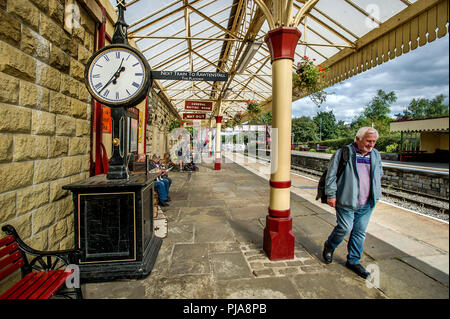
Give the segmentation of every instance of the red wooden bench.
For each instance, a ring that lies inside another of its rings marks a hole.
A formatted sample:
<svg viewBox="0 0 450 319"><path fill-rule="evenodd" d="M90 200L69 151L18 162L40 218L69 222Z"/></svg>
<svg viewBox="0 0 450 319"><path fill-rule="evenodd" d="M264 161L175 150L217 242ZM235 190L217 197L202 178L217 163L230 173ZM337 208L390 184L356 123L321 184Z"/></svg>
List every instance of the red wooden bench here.
<svg viewBox="0 0 450 319"><path fill-rule="evenodd" d="M73 269L68 270L64 269L70 264L75 264L80 252L74 250L46 251L40 251L32 249L21 240L13 226L7 224L1 228L8 235L0 240L0 282L4 279L19 269L21 269L22 279L0 296L0 299L48 299L56 294L66 297L74 294L78 300L82 298L81 288L75 288L68 290L65 285L66 281L73 273ZM30 262L27 255L35 256Z"/></svg>

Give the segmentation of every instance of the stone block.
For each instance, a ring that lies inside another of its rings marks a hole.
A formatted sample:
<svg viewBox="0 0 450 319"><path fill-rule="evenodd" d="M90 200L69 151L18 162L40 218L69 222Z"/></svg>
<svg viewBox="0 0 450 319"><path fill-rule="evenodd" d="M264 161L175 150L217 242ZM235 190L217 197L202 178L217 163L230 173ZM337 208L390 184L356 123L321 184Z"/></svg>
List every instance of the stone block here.
<svg viewBox="0 0 450 319"><path fill-rule="evenodd" d="M55 121L56 115L52 113L44 112L36 110L35 109L32 113L32 128L31 130L32 134L41 135L50 135L54 134L55 130Z"/></svg>
<svg viewBox="0 0 450 319"><path fill-rule="evenodd" d="M40 62L37 62L36 71L36 83L52 90L58 91L60 90L61 80L61 76L60 72L56 69L49 66L44 63Z"/></svg>
<svg viewBox="0 0 450 319"><path fill-rule="evenodd" d="M40 250L45 250L43 251L49 250L48 241L48 229L43 230L43 231L36 233L31 237L26 240L25 241L26 244L35 249Z"/></svg>
<svg viewBox="0 0 450 319"><path fill-rule="evenodd" d="M69 69L70 65L70 56L54 44L51 44L49 62L50 66L54 67L62 72L67 73Z"/></svg>
<svg viewBox="0 0 450 319"><path fill-rule="evenodd" d="M40 183L42 184L35 185L22 189L17 192L17 214L21 215L27 212L42 206L45 204L49 203L49 183Z"/></svg>
<svg viewBox="0 0 450 319"><path fill-rule="evenodd" d="M77 119L76 122L76 136L79 137L84 136L88 136L90 133L90 124L88 121L81 119Z"/></svg>
<svg viewBox="0 0 450 319"><path fill-rule="evenodd" d="M8 162L12 161L12 156L13 136L8 134L3 134L1 139L0 140L0 162Z"/></svg>
<svg viewBox="0 0 450 319"><path fill-rule="evenodd" d="M51 0L49 1L49 5L48 12L49 16L56 20L60 25L63 23L64 11L64 5L63 7L64 2L60 3L62 2L58 0Z"/></svg>
<svg viewBox="0 0 450 319"><path fill-rule="evenodd" d="M87 110L88 104L85 102L81 101L77 99L72 99L72 115L77 118L81 118L86 119L87 117Z"/></svg>
<svg viewBox="0 0 450 319"><path fill-rule="evenodd" d="M48 242L50 247L58 247L59 249L59 242L65 238L68 232L67 223L63 220L62 220L53 225L49 228L48 237Z"/></svg>
<svg viewBox="0 0 450 319"><path fill-rule="evenodd" d="M65 95L58 92L51 91L50 94L50 99L49 108L50 112L52 112L58 114L67 115L71 115L72 111L71 110L72 106L71 105L71 98Z"/></svg>
<svg viewBox="0 0 450 319"><path fill-rule="evenodd" d="M33 162L28 161L21 163L8 163L0 165L0 176L2 176L2 183L0 183L0 193L1 193L31 185L32 185L33 181Z"/></svg>
<svg viewBox="0 0 450 319"><path fill-rule="evenodd" d="M4 42L0 42L0 71L19 78L34 81L36 77L36 61L30 56L24 53L8 44Z"/></svg>
<svg viewBox="0 0 450 319"><path fill-rule="evenodd" d="M68 216L73 213L73 203L72 198L71 196L67 196L55 202L54 210L56 222L57 221L64 219Z"/></svg>
<svg viewBox="0 0 450 319"><path fill-rule="evenodd" d="M54 223L55 219L55 206L57 206L53 203L51 203L37 209L33 212L32 217L33 233L37 233L47 228Z"/></svg>
<svg viewBox="0 0 450 319"><path fill-rule="evenodd" d="M7 75L3 73L0 73L0 102L3 102L13 104L17 104L19 99L19 81L17 78Z"/></svg>
<svg viewBox="0 0 450 319"><path fill-rule="evenodd" d="M25 214L23 215L8 221L8 224L11 224L16 230L19 235L20 235L21 239L25 239L26 244L27 243L26 239L30 237L32 234L32 226L31 222L32 218L32 214L30 212L29 214Z"/></svg>
<svg viewBox="0 0 450 319"><path fill-rule="evenodd" d="M0 39L14 46L18 47L20 43L21 37L21 26L20 22L16 19L7 14L2 10L0 10Z"/></svg>
<svg viewBox="0 0 450 319"><path fill-rule="evenodd" d="M57 115L56 118L56 135L70 136L74 136L75 134L75 122L73 117L62 115Z"/></svg>
<svg viewBox="0 0 450 319"><path fill-rule="evenodd" d="M47 12L49 7L49 1L47 0L29 0L32 2L40 9L45 12Z"/></svg>
<svg viewBox="0 0 450 319"><path fill-rule="evenodd" d="M85 154L89 152L89 138L71 138L69 142L69 156L76 155L81 155Z"/></svg>
<svg viewBox="0 0 450 319"><path fill-rule="evenodd" d="M83 84L84 85L80 85L79 96L79 100L87 102L90 102L91 100L91 96L85 85Z"/></svg>
<svg viewBox="0 0 450 319"><path fill-rule="evenodd" d="M85 68L83 64L72 58L70 60L70 76L71 76L80 81L83 81L84 83L84 72Z"/></svg>
<svg viewBox="0 0 450 319"><path fill-rule="evenodd" d="M48 110L49 96L49 91L41 86L37 86L27 81L20 81L19 103L21 106L33 108L37 109Z"/></svg>
<svg viewBox="0 0 450 319"><path fill-rule="evenodd" d="M64 31L63 30L58 24L54 22L51 18L44 14L41 14L40 31L42 36L43 36L47 39L53 43L57 45L61 45L63 38Z"/></svg>
<svg viewBox="0 0 450 319"><path fill-rule="evenodd" d="M79 94L79 90L80 82L76 80L68 75L64 74L62 74L61 89L61 93L62 93L69 96L73 98L77 98Z"/></svg>
<svg viewBox="0 0 450 319"><path fill-rule="evenodd" d="M92 52L91 52L82 45L80 43L78 46L78 59L81 63L85 65L92 54Z"/></svg>
<svg viewBox="0 0 450 319"><path fill-rule="evenodd" d="M4 223L11 219L15 217L16 213L16 193L14 192L8 192L10 193L2 194L0 196L0 224Z"/></svg>
<svg viewBox="0 0 450 319"><path fill-rule="evenodd" d="M37 31L39 28L39 11L30 1L26 0L15 0L13 1L8 1L8 12L12 15L17 17L35 30Z"/></svg>
<svg viewBox="0 0 450 319"><path fill-rule="evenodd" d="M48 156L48 136L20 135L14 135L14 151L13 155L14 161L22 161L38 159L47 158Z"/></svg>
<svg viewBox="0 0 450 319"><path fill-rule="evenodd" d="M30 132L31 126L31 110L6 104L0 104L0 112L2 115L0 118L0 132L10 132L14 133L23 132Z"/></svg>
<svg viewBox="0 0 450 319"><path fill-rule="evenodd" d="M60 136L55 136L57 137L52 137L50 138L49 147L49 157L54 157L67 156L68 154L69 142L69 138L68 137Z"/></svg>
<svg viewBox="0 0 450 319"><path fill-rule="evenodd" d="M70 178L64 178L54 181L50 182L50 188L49 201L51 202L56 201L70 194L71 193L67 190L62 189L63 186L71 183Z"/></svg>
<svg viewBox="0 0 450 319"><path fill-rule="evenodd" d="M22 51L43 61L47 62L49 58L49 41L36 32L24 26L22 30L22 36L21 47Z"/></svg>
<svg viewBox="0 0 450 319"><path fill-rule="evenodd" d="M62 171L62 177L64 177L80 173L81 171L81 157L77 156L72 156L74 157L67 157L63 159L62 160L62 165L61 163Z"/></svg>
<svg viewBox="0 0 450 319"><path fill-rule="evenodd" d="M62 177L62 159L59 158L55 159L51 159L39 160L35 161L34 183L38 184L47 181L55 180Z"/></svg>

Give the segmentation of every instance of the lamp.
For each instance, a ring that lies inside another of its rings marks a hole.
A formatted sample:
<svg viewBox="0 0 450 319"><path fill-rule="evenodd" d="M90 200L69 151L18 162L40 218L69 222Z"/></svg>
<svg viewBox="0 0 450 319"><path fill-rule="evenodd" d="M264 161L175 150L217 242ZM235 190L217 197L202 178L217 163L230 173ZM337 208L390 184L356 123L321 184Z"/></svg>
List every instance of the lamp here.
<svg viewBox="0 0 450 319"><path fill-rule="evenodd" d="M240 74L244 71L262 44L262 42L249 42L246 47L243 54L241 59L240 59L236 68L236 73Z"/></svg>

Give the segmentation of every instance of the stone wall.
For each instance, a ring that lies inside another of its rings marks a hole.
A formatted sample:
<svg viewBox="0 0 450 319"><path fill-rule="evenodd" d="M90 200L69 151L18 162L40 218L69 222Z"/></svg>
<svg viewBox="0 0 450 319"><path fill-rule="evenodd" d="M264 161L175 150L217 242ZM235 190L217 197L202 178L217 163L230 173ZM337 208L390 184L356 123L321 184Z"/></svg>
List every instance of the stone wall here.
<svg viewBox="0 0 450 319"><path fill-rule="evenodd" d="M169 138L167 129L170 122L173 116L166 105L158 95L153 91L155 90L150 90L148 102L148 118L146 140L146 153L150 156L156 153L162 157L165 154L163 153L168 151L165 139Z"/></svg>
<svg viewBox="0 0 450 319"><path fill-rule="evenodd" d="M449 195L449 175L441 173L432 173L403 168L388 167L384 166L383 171L382 184L405 189L417 192L420 192L448 199ZM299 167L322 171L326 169L329 162L329 158L291 154L291 164Z"/></svg>
<svg viewBox="0 0 450 319"><path fill-rule="evenodd" d="M61 186L89 177L90 143L91 98L84 84L84 65L94 50L95 23L84 9L80 7L80 25L75 25L70 34L64 30L64 0L0 0L0 214L0 227L5 224L12 224L24 240L34 248L42 250L64 249L73 247L73 207L71 194L63 190Z"/></svg>

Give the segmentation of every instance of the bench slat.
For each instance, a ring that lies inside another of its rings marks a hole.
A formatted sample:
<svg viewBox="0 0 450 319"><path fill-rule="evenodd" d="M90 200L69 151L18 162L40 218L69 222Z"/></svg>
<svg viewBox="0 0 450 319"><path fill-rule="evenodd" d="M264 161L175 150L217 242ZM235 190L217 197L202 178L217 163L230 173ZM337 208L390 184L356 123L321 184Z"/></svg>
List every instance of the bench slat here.
<svg viewBox="0 0 450 319"><path fill-rule="evenodd" d="M13 263L19 259L23 258L20 252L21 251L15 251L7 257L0 260L0 273L2 273L2 269L8 265Z"/></svg>
<svg viewBox="0 0 450 319"><path fill-rule="evenodd" d="M19 259L21 260L17 260L17 261L6 268L1 272L0 273L0 281L7 277L14 272L24 265L24 263L23 259Z"/></svg>
<svg viewBox="0 0 450 319"><path fill-rule="evenodd" d="M57 270L52 276L48 278L45 284L37 291L28 298L31 299L48 299L52 297L65 283L67 278L71 275L72 271L65 272L64 270Z"/></svg>
<svg viewBox="0 0 450 319"><path fill-rule="evenodd" d="M0 259L7 255L16 250L18 250L18 245L17 243L13 243L9 245L2 249L0 249ZM1 270L1 266L0 268Z"/></svg>
<svg viewBox="0 0 450 319"><path fill-rule="evenodd" d="M38 279L32 284L27 286L27 289L16 299L29 299L30 295L31 295L35 292L41 289L41 286L53 275L55 271L50 271L48 272L42 271L38 273L40 275Z"/></svg>
<svg viewBox="0 0 450 319"><path fill-rule="evenodd" d="M16 299L22 293L26 290L28 286L35 282L39 277L39 273L33 272L32 272L28 274L13 286L9 289L2 295L1 294L0 299Z"/></svg>
<svg viewBox="0 0 450 319"><path fill-rule="evenodd" d="M10 235L7 236L3 238L0 238L0 247L6 246L7 245L12 242L14 242L14 237Z"/></svg>

